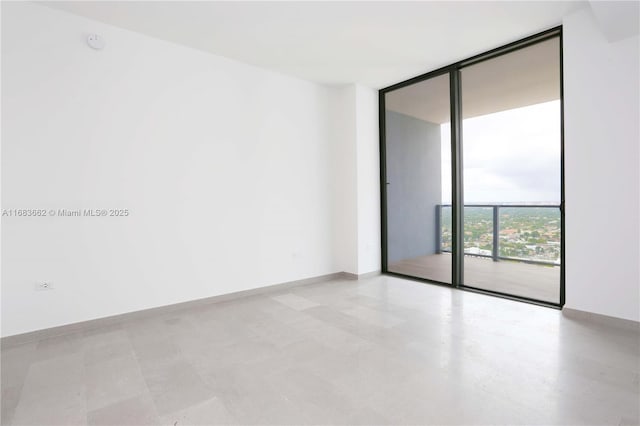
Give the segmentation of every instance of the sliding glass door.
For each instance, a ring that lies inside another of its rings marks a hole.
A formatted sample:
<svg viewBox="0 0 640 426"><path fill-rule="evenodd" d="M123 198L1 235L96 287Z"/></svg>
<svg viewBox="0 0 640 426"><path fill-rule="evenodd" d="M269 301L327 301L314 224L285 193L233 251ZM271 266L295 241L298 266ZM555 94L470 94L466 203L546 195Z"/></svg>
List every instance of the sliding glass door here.
<svg viewBox="0 0 640 426"><path fill-rule="evenodd" d="M449 74L442 74L391 92L386 95L384 117L386 129L386 167L387 223L387 253L388 271L448 284L452 283L451 238L451 207L450 140L447 127L450 121Z"/></svg>
<svg viewBox="0 0 640 426"><path fill-rule="evenodd" d="M561 43L561 30L555 29L384 89L380 91L382 216L383 230L383 271L473 290L558 306L563 305L563 231Z"/></svg>
<svg viewBox="0 0 640 426"><path fill-rule="evenodd" d="M464 195L464 285L481 289L558 304L560 295L561 167L560 39L556 37L527 47L462 68L460 72L462 103L462 144Z"/></svg>

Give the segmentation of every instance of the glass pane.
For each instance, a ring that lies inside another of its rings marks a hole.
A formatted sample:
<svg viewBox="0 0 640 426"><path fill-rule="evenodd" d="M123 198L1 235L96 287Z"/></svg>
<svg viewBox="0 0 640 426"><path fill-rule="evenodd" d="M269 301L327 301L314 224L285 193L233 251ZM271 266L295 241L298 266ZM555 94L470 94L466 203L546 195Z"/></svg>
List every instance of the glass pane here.
<svg viewBox="0 0 640 426"><path fill-rule="evenodd" d="M444 252L452 253L452 240L453 236L452 225L452 209L451 205L443 205L441 211L441 251Z"/></svg>
<svg viewBox="0 0 640 426"><path fill-rule="evenodd" d="M558 37L461 69L463 169L464 191L464 285L559 304L560 286L560 227L561 173L560 47Z"/></svg>
<svg viewBox="0 0 640 426"><path fill-rule="evenodd" d="M464 250L465 254L470 254L476 256L491 257L493 248L493 209L490 207L470 207L466 206L464 210Z"/></svg>
<svg viewBox="0 0 640 426"><path fill-rule="evenodd" d="M560 223L561 217L559 208L532 207L528 208L509 207L500 209L499 256L506 258L516 260L537 261L560 265Z"/></svg>
<svg viewBox="0 0 640 426"><path fill-rule="evenodd" d="M445 283L451 283L451 192L449 75L445 74L385 94L385 105L387 193L387 267L389 271Z"/></svg>

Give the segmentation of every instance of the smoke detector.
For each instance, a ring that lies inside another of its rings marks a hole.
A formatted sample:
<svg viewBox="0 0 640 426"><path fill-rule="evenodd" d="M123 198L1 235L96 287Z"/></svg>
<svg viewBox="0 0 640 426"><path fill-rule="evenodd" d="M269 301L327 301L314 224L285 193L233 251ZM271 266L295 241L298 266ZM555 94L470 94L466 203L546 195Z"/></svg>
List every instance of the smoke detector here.
<svg viewBox="0 0 640 426"><path fill-rule="evenodd" d="M97 50L101 50L105 47L105 43L104 39L100 36L96 34L92 34L88 36L87 41L88 45L92 48Z"/></svg>

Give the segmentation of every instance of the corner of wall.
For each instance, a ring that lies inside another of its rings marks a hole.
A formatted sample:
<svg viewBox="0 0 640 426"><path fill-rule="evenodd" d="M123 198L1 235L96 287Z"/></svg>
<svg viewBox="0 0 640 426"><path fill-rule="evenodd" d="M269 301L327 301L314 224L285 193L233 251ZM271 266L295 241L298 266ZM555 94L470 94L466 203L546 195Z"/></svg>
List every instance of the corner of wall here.
<svg viewBox="0 0 640 426"><path fill-rule="evenodd" d="M636 321L640 321L640 247L638 243L640 236L638 218L640 214L640 130L638 126L640 79L639 37L635 36L611 42L602 32L590 8L584 8L563 19L564 98L566 218L566 308Z"/></svg>
<svg viewBox="0 0 640 426"><path fill-rule="evenodd" d="M333 89L333 136L335 148L335 171L334 175L335 199L334 203L336 263L345 272L357 275L380 270L380 205L379 172L378 108L377 91L359 84L353 84Z"/></svg>

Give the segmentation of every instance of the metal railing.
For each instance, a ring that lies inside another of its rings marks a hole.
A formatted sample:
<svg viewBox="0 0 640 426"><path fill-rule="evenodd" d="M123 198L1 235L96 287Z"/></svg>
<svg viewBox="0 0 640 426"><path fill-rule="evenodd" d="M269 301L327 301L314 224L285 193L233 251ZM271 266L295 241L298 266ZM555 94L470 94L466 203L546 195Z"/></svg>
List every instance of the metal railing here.
<svg viewBox="0 0 640 426"><path fill-rule="evenodd" d="M499 252L500 236L500 208L556 208L560 210L561 206L552 204L511 204L506 203L502 204L476 204L464 205L464 208L492 208L492 246L491 255L471 253L465 253L465 255L492 258L493 261L506 260L516 261L528 263L558 266L559 263L535 259L525 259L516 257L500 256ZM450 204L438 204L436 207L436 253L441 254L442 252L451 253L450 249L443 249L442 244L442 208L453 206Z"/></svg>

